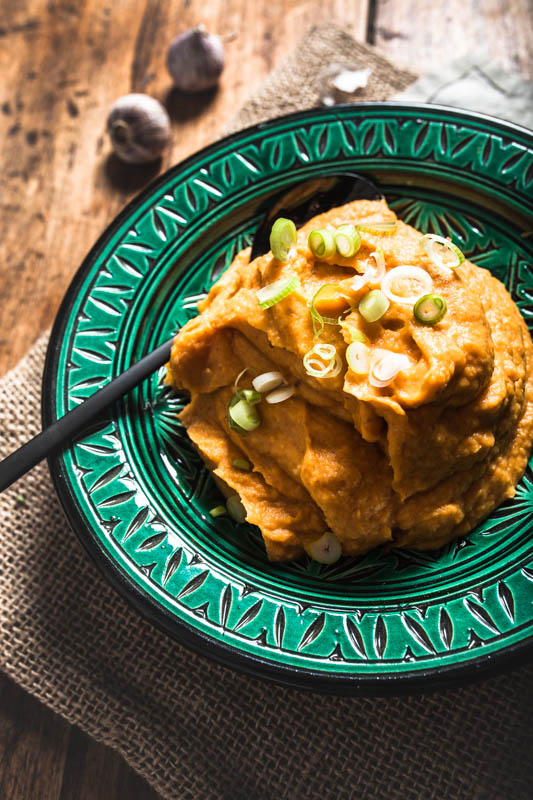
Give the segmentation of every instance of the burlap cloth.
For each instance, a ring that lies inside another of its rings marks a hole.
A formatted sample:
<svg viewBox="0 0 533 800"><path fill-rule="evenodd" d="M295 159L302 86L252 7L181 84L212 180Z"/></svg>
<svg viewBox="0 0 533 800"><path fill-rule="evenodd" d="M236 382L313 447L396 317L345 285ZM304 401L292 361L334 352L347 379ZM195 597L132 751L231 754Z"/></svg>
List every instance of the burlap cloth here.
<svg viewBox="0 0 533 800"><path fill-rule="evenodd" d="M45 463L0 496L1 664L6 674L54 710L99 740L115 748L166 798L189 800L251 800L340 798L525 800L533 797L533 664L469 688L421 697L394 699L339 699L282 688L232 672L186 650L147 623L110 588L90 562L68 526L56 500ZM339 56L373 67L372 78L362 96L381 99L403 88L413 79L340 31L325 28L308 34L299 52L278 69L231 124L231 128L316 102L315 78L322 65ZM45 335L14 370L0 381L0 453L5 455L39 430L40 382L47 339ZM28 499L24 505L16 500L21 494Z"/></svg>

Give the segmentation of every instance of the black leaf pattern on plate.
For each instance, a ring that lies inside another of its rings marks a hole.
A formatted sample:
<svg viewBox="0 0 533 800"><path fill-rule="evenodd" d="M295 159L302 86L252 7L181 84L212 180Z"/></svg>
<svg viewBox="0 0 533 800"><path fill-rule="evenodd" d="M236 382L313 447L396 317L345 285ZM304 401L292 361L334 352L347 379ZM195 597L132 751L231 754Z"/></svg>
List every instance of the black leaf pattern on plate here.
<svg viewBox="0 0 533 800"><path fill-rule="evenodd" d="M220 620L222 628L226 628L228 617L231 609L232 603L232 591L231 584L228 584L225 589L221 596L220 609Z"/></svg>
<svg viewBox="0 0 533 800"><path fill-rule="evenodd" d="M420 623L406 614L402 612L402 619L408 631L421 646L429 652L435 655L437 651L436 650L428 635Z"/></svg>
<svg viewBox="0 0 533 800"><path fill-rule="evenodd" d="M374 647L379 658L382 659L387 645L387 630L386 625L382 616L378 614L374 630Z"/></svg>
<svg viewBox="0 0 533 800"><path fill-rule="evenodd" d="M451 647L453 636L453 624L451 618L446 610L444 606L440 609L439 622L439 630L440 636L444 645L448 651Z"/></svg>
<svg viewBox="0 0 533 800"><path fill-rule="evenodd" d="M136 491L134 490L119 493L103 500L97 504L99 508L117 505L126 502L136 495Z"/></svg>
<svg viewBox="0 0 533 800"><path fill-rule="evenodd" d="M188 582L181 590L178 594L178 599L182 598L195 591L204 583L207 578L209 573L206 569L205 571L197 575Z"/></svg>
<svg viewBox="0 0 533 800"><path fill-rule="evenodd" d="M363 637L355 624L349 617L345 617L345 625L346 631L352 646L358 655L362 658L367 659L368 657L365 649Z"/></svg>
<svg viewBox="0 0 533 800"><path fill-rule="evenodd" d="M143 507L139 511L131 521L128 526L122 541L125 542L132 535L138 530L140 529L147 519L149 515L149 511L148 507Z"/></svg>
<svg viewBox="0 0 533 800"><path fill-rule="evenodd" d="M310 644L315 641L322 631L325 624L325 614L323 611L309 626L302 637L297 649L299 651Z"/></svg>
<svg viewBox="0 0 533 800"><path fill-rule="evenodd" d="M464 598L464 604L473 616L495 634L499 634L500 632L492 618L484 607L479 605L468 598Z"/></svg>
<svg viewBox="0 0 533 800"><path fill-rule="evenodd" d="M251 622L259 613L263 605L263 600L258 600L255 604L250 607L242 616L234 627L233 631L237 631L245 625Z"/></svg>
<svg viewBox="0 0 533 800"><path fill-rule="evenodd" d="M167 536L167 531L163 532L157 533L149 537L140 544L136 549L139 551L143 551L153 549L163 542Z"/></svg>
<svg viewBox="0 0 533 800"><path fill-rule="evenodd" d="M113 467L104 473L97 479L89 490L90 495L91 494L107 484L119 476L123 469L123 465L122 463Z"/></svg>
<svg viewBox="0 0 533 800"><path fill-rule="evenodd" d="M183 550L180 546L170 557L167 563L163 577L163 585L165 585L179 567L181 563Z"/></svg>
<svg viewBox="0 0 533 800"><path fill-rule="evenodd" d="M511 622L514 622L514 600L512 592L502 579L498 584L497 593L500 604Z"/></svg>
<svg viewBox="0 0 533 800"><path fill-rule="evenodd" d="M277 647L281 649L283 644L283 638L285 630L286 625L286 621L285 614L282 607L280 606L276 614L274 625L274 636Z"/></svg>

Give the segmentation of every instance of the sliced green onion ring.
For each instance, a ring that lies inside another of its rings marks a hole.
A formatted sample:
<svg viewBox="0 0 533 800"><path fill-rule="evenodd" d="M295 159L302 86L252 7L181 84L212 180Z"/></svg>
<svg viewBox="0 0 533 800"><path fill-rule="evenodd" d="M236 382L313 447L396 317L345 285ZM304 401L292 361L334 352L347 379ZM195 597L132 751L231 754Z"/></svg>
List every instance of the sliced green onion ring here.
<svg viewBox="0 0 533 800"><path fill-rule="evenodd" d="M381 283L381 288L386 297L390 300L399 304L412 305L423 294L429 293L433 287L433 280L427 271L419 267L408 265L401 265L390 270L386 274ZM395 284L399 281L408 282L408 287L412 294L399 294L395 289ZM413 282L416 286L416 290L412 284Z"/></svg>
<svg viewBox="0 0 533 800"><path fill-rule="evenodd" d="M449 239L439 235L433 234L426 234L420 237L428 256L436 266L446 271L457 269L465 260L465 257L461 250ZM434 247L437 243L442 245L452 252L457 259L453 262L447 262L435 251Z"/></svg>
<svg viewBox="0 0 533 800"><path fill-rule="evenodd" d="M272 404L276 404L284 401L290 398L294 394L295 390L295 386L292 385L288 386L283 386L279 387L268 394L267 394L265 398L267 403Z"/></svg>
<svg viewBox="0 0 533 800"><path fill-rule="evenodd" d="M303 363L306 373L316 378L335 377L342 371L342 362L333 345L319 344L310 349L304 356Z"/></svg>
<svg viewBox="0 0 533 800"><path fill-rule="evenodd" d="M348 347L346 351L346 359L349 366L352 371L357 374L368 374L369 370L370 358L369 354L370 352L369 347L364 343L360 341L353 341Z"/></svg>
<svg viewBox="0 0 533 800"><path fill-rule="evenodd" d="M237 458L232 461L232 466L240 470L245 471L252 471L252 465L249 461L245 459Z"/></svg>
<svg viewBox="0 0 533 800"><path fill-rule="evenodd" d="M273 225L270 236L270 244L271 250L275 258L283 262L287 261L289 256L290 251L296 243L297 239L297 234L296 227L293 221L285 218L278 218Z"/></svg>
<svg viewBox="0 0 533 800"><path fill-rule="evenodd" d="M313 349L314 353L324 360L330 360L335 357L336 353L336 349L334 345L328 344L316 344Z"/></svg>
<svg viewBox="0 0 533 800"><path fill-rule="evenodd" d="M439 295L431 294L426 294L419 298L415 304L413 311L415 319L422 324L431 326L437 324L444 316L447 310L447 304L445 298Z"/></svg>
<svg viewBox="0 0 533 800"><path fill-rule="evenodd" d="M268 392L280 386L283 382L283 376L280 372L274 371L263 373L252 380L252 384L255 390L260 393Z"/></svg>
<svg viewBox="0 0 533 800"><path fill-rule="evenodd" d="M246 389L244 390L238 390L237 392L242 399L252 406L258 404L261 400L261 394L254 389Z"/></svg>
<svg viewBox="0 0 533 800"><path fill-rule="evenodd" d="M410 367L412 362L406 355L386 350L376 348L371 352L370 361L369 383L373 386L378 388L382 388L390 384L399 372Z"/></svg>
<svg viewBox="0 0 533 800"><path fill-rule="evenodd" d="M336 250L342 257L349 258L355 255L359 249L361 244L360 236L355 227L349 224L345 224L337 228L334 235L335 238Z"/></svg>
<svg viewBox="0 0 533 800"><path fill-rule="evenodd" d="M314 336L315 340L323 331L326 324L338 325L338 319L321 315L316 307L316 303L321 294L337 290L342 293L342 288L340 284L332 283L328 283L322 285L314 295L309 304L309 311L313 327Z"/></svg>
<svg viewBox="0 0 533 800"><path fill-rule="evenodd" d="M374 222L362 223L355 225L356 229L362 231L372 233L391 233L395 231L397 227L397 221L393 221L391 222Z"/></svg>
<svg viewBox="0 0 533 800"><path fill-rule="evenodd" d="M367 322L371 323L380 319L386 312L390 305L389 300L381 290L376 289L367 293L362 299L359 304L358 310Z"/></svg>
<svg viewBox="0 0 533 800"><path fill-rule="evenodd" d="M331 531L326 531L321 537L304 546L307 553L311 558L319 563L326 564L332 564L339 560L342 554L342 548L341 544L335 535Z"/></svg>
<svg viewBox="0 0 533 800"><path fill-rule="evenodd" d="M297 275L294 275L289 278L278 280L258 290L256 294L259 305L262 309L270 308L285 298L295 290L300 287L300 282Z"/></svg>
<svg viewBox="0 0 533 800"><path fill-rule="evenodd" d="M220 505L213 508L209 511L209 514L214 518L216 518L220 516L225 515L228 513L226 507L221 505Z"/></svg>
<svg viewBox="0 0 533 800"><path fill-rule="evenodd" d="M326 229L313 230L309 235L308 243L313 255L318 258L329 258L335 254L336 250L335 238L333 233Z"/></svg>
<svg viewBox="0 0 533 800"><path fill-rule="evenodd" d="M227 510L230 515L236 522L241 523L246 520L246 510L238 494L230 496L227 500L226 505Z"/></svg>
<svg viewBox="0 0 533 800"><path fill-rule="evenodd" d="M244 399L236 395L230 403L228 410L229 419L237 426L237 433L241 429L247 432L253 431L261 424L261 420L257 408L251 405ZM233 402L236 396L236 402Z"/></svg>

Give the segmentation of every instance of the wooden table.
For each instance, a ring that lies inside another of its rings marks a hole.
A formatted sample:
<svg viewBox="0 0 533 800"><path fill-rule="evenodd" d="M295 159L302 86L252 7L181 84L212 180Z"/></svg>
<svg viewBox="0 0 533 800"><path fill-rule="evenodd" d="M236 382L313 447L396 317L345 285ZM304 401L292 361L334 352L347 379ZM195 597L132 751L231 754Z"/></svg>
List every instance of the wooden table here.
<svg viewBox="0 0 533 800"><path fill-rule="evenodd" d="M485 0L483 4L444 0L146 0L3 0L0 21L0 138L2 142L0 178L0 375L14 365L52 321L64 292L87 250L125 203L157 174L152 167L127 169L110 156L104 127L108 107L119 95L144 90L165 102L171 85L164 66L166 47L173 35L201 22L224 38L228 60L218 92L172 105L174 140L159 169L164 170L217 137L225 122L259 83L296 43L309 25L335 20L358 38L375 44L388 58L421 73L483 44L503 67L533 79L533 0ZM156 795L113 751L92 741L7 680L0 677L0 797L4 800L143 800Z"/></svg>

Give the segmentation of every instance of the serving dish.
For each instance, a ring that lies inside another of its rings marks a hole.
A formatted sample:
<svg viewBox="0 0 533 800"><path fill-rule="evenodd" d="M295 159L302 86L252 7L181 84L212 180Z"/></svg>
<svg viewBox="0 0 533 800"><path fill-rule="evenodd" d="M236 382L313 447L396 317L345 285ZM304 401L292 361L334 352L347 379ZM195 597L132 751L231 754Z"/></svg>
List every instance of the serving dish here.
<svg viewBox="0 0 533 800"><path fill-rule="evenodd" d="M175 416L187 399L167 390L161 371L124 399L67 450L50 459L51 476L70 523L109 581L142 613L181 642L229 666L288 685L334 693L382 694L438 689L502 669L533 654L533 461L513 498L469 535L433 552L379 551L328 566L306 560L285 564L268 564L258 530L223 517L212 520L208 511L221 502L219 493ZM451 236L471 260L492 270L508 286L531 328L533 317L533 215L533 133L488 117L436 106L362 103L303 112L266 122L219 141L164 174L124 210L92 249L69 287L52 332L43 381L43 421L46 426L167 338L196 313L196 303L251 237L270 195L300 178L346 169L366 174L378 183L398 216L423 231Z"/></svg>

